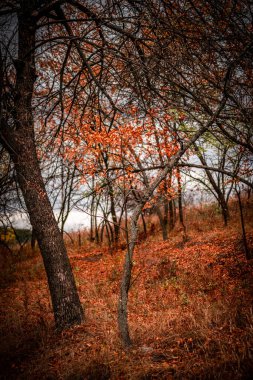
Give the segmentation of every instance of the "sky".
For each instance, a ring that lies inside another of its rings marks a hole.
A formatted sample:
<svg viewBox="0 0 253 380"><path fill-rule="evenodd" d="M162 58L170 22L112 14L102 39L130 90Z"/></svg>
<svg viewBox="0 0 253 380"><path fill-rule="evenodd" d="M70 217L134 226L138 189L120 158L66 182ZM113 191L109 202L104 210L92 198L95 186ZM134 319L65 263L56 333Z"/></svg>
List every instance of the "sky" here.
<svg viewBox="0 0 253 380"><path fill-rule="evenodd" d="M64 229L68 232L71 231L76 231L83 228L88 227L89 227L89 216L83 212L74 210L75 211L71 211L69 215ZM27 214L23 213L17 213L13 216L12 221L13 223L16 228L28 229L32 229L28 219Z"/></svg>

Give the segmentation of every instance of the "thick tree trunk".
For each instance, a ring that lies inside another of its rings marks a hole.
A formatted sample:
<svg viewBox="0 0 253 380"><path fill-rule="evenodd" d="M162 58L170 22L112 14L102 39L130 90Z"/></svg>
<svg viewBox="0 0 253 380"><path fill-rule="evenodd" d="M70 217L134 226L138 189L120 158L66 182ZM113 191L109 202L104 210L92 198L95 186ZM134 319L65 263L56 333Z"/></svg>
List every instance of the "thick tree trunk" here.
<svg viewBox="0 0 253 380"><path fill-rule="evenodd" d="M31 247L32 251L35 251L36 241L36 236L34 231L32 228L31 241Z"/></svg>
<svg viewBox="0 0 253 380"><path fill-rule="evenodd" d="M23 1L21 10L18 15L18 58L15 63L16 73L16 80L14 110L11 114L13 122L9 122L10 114L6 120L2 114L0 137L13 161L17 175L17 179L23 195L30 218L31 223L41 251L48 280L55 320L57 329L62 329L73 324L82 322L83 313L63 239L54 216L50 202L46 193L37 157L33 125L32 103L33 87L35 80L35 64L34 59L35 37L35 25L31 16L35 1Z"/></svg>
<svg viewBox="0 0 253 380"><path fill-rule="evenodd" d="M17 142L19 146L12 145L18 153L18 156L14 157L14 162L19 184L22 191L33 229L36 235L43 259L48 281L51 296L55 319L56 327L60 329L81 322L83 318L83 311L79 299L74 279L62 236L56 221L48 198L45 189L37 159L34 142L28 136L24 137L19 135Z"/></svg>

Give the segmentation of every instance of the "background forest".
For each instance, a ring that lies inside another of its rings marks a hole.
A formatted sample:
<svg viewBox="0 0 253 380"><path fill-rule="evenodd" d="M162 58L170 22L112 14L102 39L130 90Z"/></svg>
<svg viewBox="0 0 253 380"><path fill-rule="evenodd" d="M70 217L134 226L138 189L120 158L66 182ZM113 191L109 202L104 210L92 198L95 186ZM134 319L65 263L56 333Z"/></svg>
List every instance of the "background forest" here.
<svg viewBox="0 0 253 380"><path fill-rule="evenodd" d="M3 379L26 379L248 379L252 378L252 269L253 107L253 6L250 0L197 1L133 0L67 0L44 1L13 0L0 2L0 186L1 332L6 338L1 347ZM80 224L76 232L66 229L68 218L78 212ZM17 215L28 215L30 228L18 228L14 222Z"/></svg>

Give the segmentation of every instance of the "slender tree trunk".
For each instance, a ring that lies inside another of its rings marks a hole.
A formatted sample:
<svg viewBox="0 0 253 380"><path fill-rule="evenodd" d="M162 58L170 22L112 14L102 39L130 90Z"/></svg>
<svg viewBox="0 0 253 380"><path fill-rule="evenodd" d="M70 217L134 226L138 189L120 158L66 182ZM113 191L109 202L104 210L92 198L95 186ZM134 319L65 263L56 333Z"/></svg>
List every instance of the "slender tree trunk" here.
<svg viewBox="0 0 253 380"><path fill-rule="evenodd" d="M101 245L103 242L104 238L104 234L105 222L102 222L100 233L100 239Z"/></svg>
<svg viewBox="0 0 253 380"><path fill-rule="evenodd" d="M94 218L95 230L95 240L96 244L99 244L100 243L99 234L99 228L97 220L98 219L97 216L98 209L99 199L96 203Z"/></svg>
<svg viewBox="0 0 253 380"><path fill-rule="evenodd" d="M17 175L17 179L23 195L30 218L42 255L47 276L55 319L56 327L60 329L81 322L83 318L83 312L69 261L62 237L55 218L45 189L37 157L33 126L32 103L33 86L35 79L35 64L34 59L35 37L35 27L28 11L32 12L35 3L31 1L25 1L21 4L23 8L18 15L18 30L19 34L18 59L15 64L16 70L16 83L13 118L14 122L14 128L1 118L1 139L4 143L13 161Z"/></svg>
<svg viewBox="0 0 253 380"><path fill-rule="evenodd" d="M147 238L147 228L144 214L145 213L141 212L141 216L143 225L143 230L145 238ZM132 193L134 197L137 202L138 203L141 199L141 198L137 191L131 186ZM126 223L126 226L125 227L127 231L127 221ZM127 215L127 210L126 213Z"/></svg>
<svg viewBox="0 0 253 380"><path fill-rule="evenodd" d="M159 219L160 225L162 229L162 233L163 239L164 241L168 240L168 223L165 223L164 218L160 209L159 206L156 206L155 208L157 215Z"/></svg>
<svg viewBox="0 0 253 380"><path fill-rule="evenodd" d="M107 176L108 192L110 200L110 209L113 223L114 227L113 241L117 247L117 245L119 240L120 227L120 224L118 219L117 217L115 203L114 190L107 170ZM106 153L104 156L103 154L103 158L105 165L106 169L108 169L108 157Z"/></svg>
<svg viewBox="0 0 253 380"><path fill-rule="evenodd" d="M116 245L116 247L119 241L119 236L120 228L118 219L116 213L115 203L113 187L112 186L108 179L109 194L110 198L111 206L111 212L114 228L114 241Z"/></svg>
<svg viewBox="0 0 253 380"><path fill-rule="evenodd" d="M90 212L90 240L91 242L95 240L94 235L94 215L95 199L95 195L94 190L95 186L94 181L94 175L92 178L92 196Z"/></svg>
<svg viewBox="0 0 253 380"><path fill-rule="evenodd" d="M78 231L78 246L81 247L82 246L81 233L80 228Z"/></svg>
<svg viewBox="0 0 253 380"><path fill-rule="evenodd" d="M135 245L137 240L138 230L137 224L143 205L138 205L134 211L131 218L130 227L130 232L128 248L126 253L120 289L120 293L118 305L118 323L120 335L123 343L126 347L131 345L131 340L129 332L128 321L128 296L131 280L131 275L133 263L132 262L133 254Z"/></svg>
<svg viewBox="0 0 253 380"><path fill-rule="evenodd" d="M186 227L184 221L183 207L182 196L182 191L181 176L179 168L177 168L177 173L178 191L178 201L179 219L180 223L183 229L184 235L186 238Z"/></svg>
<svg viewBox="0 0 253 380"><path fill-rule="evenodd" d="M143 230L145 238L147 238L147 228L144 214L143 213L142 211L141 215L143 226Z"/></svg>
<svg viewBox="0 0 253 380"><path fill-rule="evenodd" d="M253 257L252 256L251 252L248 246L246 234L244 219L243 212L243 208L241 198L240 188L239 191L236 186L235 188L237 194L239 206L240 214L240 218L242 230L242 237L245 254L247 260L249 260Z"/></svg>
<svg viewBox="0 0 253 380"><path fill-rule="evenodd" d="M110 227L109 223L105 222L107 236L108 244L109 249L112 254L112 242L111 238Z"/></svg>
<svg viewBox="0 0 253 380"><path fill-rule="evenodd" d="M109 234L110 232L110 238L111 246L112 246L115 240L114 233L114 229L113 229L111 224L109 220L107 223Z"/></svg>
<svg viewBox="0 0 253 380"><path fill-rule="evenodd" d="M168 203L166 211L169 216L169 221L167 222L169 225L169 231L172 231L174 227L175 223L175 212L173 199L169 199L171 200L167 201ZM166 192L171 189L172 185L172 172L170 172L168 178L168 182L166 186Z"/></svg>
<svg viewBox="0 0 253 380"><path fill-rule="evenodd" d="M175 223L175 216L173 204L173 200L170 200L169 203L169 230L172 231L174 227Z"/></svg>
<svg viewBox="0 0 253 380"><path fill-rule="evenodd" d="M167 237L167 238L162 237L165 238L162 240L166 240L168 239L168 233L169 217L168 219L169 213L169 205L168 200L165 196L163 208L164 215L163 213L163 222L165 233L165 237Z"/></svg>
<svg viewBox="0 0 253 380"><path fill-rule="evenodd" d="M227 226L228 224L229 216L229 212L227 203L224 198L223 194L221 193L222 194L218 194L219 204L221 208L224 224L224 226Z"/></svg>
<svg viewBox="0 0 253 380"><path fill-rule="evenodd" d="M210 170L206 169L205 170L206 174L213 188L217 195L218 201L222 211L222 214L224 222L224 226L227 226L229 218L229 215L228 204L222 191L221 190L220 186L216 183ZM194 143L195 150L203 166L207 166L207 163L205 159L204 155L202 155L197 145L195 144Z"/></svg>

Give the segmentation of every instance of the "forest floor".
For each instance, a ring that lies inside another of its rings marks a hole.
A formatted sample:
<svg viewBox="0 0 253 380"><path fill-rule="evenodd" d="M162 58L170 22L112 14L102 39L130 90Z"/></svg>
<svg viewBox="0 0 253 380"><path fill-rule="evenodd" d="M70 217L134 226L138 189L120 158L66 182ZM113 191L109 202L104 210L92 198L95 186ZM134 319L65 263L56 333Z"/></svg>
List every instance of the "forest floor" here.
<svg viewBox="0 0 253 380"><path fill-rule="evenodd" d="M107 249L88 244L80 248L69 247L69 254L79 293L85 312L85 322L61 333L54 332L48 289L42 262L39 254L25 253L14 259L5 259L2 273L0 305L1 361L0 379L66 379L70 380L93 379L222 379L253 379L253 260L246 261L242 246L239 222L233 220L226 229L221 222L196 222L193 216L187 242L183 242L178 226L166 242L161 241L160 233L154 234L137 245L134 260L133 278L129 298L129 323L133 345L127 349L123 349L118 335L117 322L117 304L122 267L125 250L118 250L111 255ZM247 224L249 245L253 247L252 221Z"/></svg>

